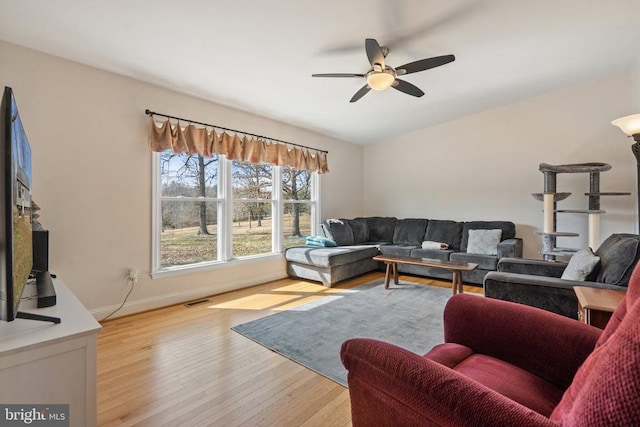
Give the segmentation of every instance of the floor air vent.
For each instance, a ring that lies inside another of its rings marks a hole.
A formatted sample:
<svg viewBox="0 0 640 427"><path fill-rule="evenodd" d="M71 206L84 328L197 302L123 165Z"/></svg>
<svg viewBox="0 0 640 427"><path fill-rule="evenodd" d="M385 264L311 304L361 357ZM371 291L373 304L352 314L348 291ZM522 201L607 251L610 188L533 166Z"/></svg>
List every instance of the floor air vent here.
<svg viewBox="0 0 640 427"><path fill-rule="evenodd" d="M187 307L191 307L202 304L210 302L210 300L208 299L200 299L202 300L197 300L185 303L184 305Z"/></svg>

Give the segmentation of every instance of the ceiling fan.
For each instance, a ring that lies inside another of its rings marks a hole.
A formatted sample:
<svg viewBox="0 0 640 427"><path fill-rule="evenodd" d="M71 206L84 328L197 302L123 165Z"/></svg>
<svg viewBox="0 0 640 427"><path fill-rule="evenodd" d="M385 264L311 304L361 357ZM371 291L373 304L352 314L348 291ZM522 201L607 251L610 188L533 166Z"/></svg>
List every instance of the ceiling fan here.
<svg viewBox="0 0 640 427"><path fill-rule="evenodd" d="M365 49L367 56L372 68L366 74L340 73L312 74L312 77L358 77L366 79L366 84L351 98L350 102L356 102L372 89L377 90L385 90L391 87L405 93L416 97L420 97L424 95L423 91L414 85L396 77L422 71L440 66L451 62L455 60L455 55L447 55L423 59L405 64L395 68L385 64L385 58L389 52L388 48L380 46L376 39L368 38L365 41Z"/></svg>

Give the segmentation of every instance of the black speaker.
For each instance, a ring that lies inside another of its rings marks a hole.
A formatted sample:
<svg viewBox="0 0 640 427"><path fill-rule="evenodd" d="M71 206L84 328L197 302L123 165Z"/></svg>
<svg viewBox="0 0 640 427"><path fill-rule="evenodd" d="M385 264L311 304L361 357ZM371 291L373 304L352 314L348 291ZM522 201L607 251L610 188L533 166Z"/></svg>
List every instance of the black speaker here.
<svg viewBox="0 0 640 427"><path fill-rule="evenodd" d="M51 306L56 305L57 299L55 288L53 284L52 278L48 272L41 272L36 274L37 292L38 296L37 303L38 308L50 307Z"/></svg>
<svg viewBox="0 0 640 427"><path fill-rule="evenodd" d="M40 308L52 306L56 304L56 295L54 286L49 273L48 255L49 251L49 232L46 230L32 230L33 252L33 266L32 268L35 273L37 286L38 298L37 307Z"/></svg>
<svg viewBox="0 0 640 427"><path fill-rule="evenodd" d="M47 272L49 269L48 259L49 247L49 234L48 230L32 230L33 250L33 265L32 269L38 272Z"/></svg>

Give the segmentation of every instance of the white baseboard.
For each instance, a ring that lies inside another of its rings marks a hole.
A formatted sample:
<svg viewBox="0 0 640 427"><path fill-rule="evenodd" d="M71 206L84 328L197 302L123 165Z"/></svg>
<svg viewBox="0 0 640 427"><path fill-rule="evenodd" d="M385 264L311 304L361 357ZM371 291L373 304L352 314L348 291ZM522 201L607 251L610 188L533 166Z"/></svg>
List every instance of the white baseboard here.
<svg viewBox="0 0 640 427"><path fill-rule="evenodd" d="M182 292L177 292L126 302L123 307L110 317L111 319L150 310L191 301L196 299L224 293L245 288L272 281L287 278L286 274L280 273L272 273L253 278L249 281L245 280L233 282L228 282ZM99 321L103 319L119 307L120 303L115 305L93 309L89 312Z"/></svg>

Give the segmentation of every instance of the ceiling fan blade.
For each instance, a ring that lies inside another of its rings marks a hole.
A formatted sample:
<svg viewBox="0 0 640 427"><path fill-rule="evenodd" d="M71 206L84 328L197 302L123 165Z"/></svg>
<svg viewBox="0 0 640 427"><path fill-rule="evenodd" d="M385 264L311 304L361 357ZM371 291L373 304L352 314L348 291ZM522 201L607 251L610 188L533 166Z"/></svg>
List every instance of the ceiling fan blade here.
<svg viewBox="0 0 640 427"><path fill-rule="evenodd" d="M350 102L352 103L357 101L370 91L371 89L366 83L361 89L357 91L351 99Z"/></svg>
<svg viewBox="0 0 640 427"><path fill-rule="evenodd" d="M369 38L365 40L365 48L368 59L373 69L377 71L381 71L385 69L385 65L384 54L377 40ZM377 63L380 69L375 68Z"/></svg>
<svg viewBox="0 0 640 427"><path fill-rule="evenodd" d="M345 44L335 45L329 46L317 52L322 55L339 54L345 54L360 51L362 47L362 43L354 44L349 44L343 43Z"/></svg>
<svg viewBox="0 0 640 427"><path fill-rule="evenodd" d="M365 77L365 75L363 74L343 73L326 73L324 74L312 74L312 77Z"/></svg>
<svg viewBox="0 0 640 427"><path fill-rule="evenodd" d="M414 85L404 80L396 79L392 87L400 91L405 93L416 97L420 97L424 95L423 91Z"/></svg>
<svg viewBox="0 0 640 427"><path fill-rule="evenodd" d="M420 60L405 64L396 68L397 75L403 75L422 71L440 66L455 61L455 55L445 55L443 56L433 57Z"/></svg>
<svg viewBox="0 0 640 427"><path fill-rule="evenodd" d="M400 28L407 28L402 33L392 34L385 38L385 45L389 48L393 50L403 49L403 46L413 40L421 39L428 35L437 31L442 27L446 27L452 24L472 17L479 12L483 8L487 7L484 0L473 0L470 2L466 2L462 5L453 8L449 11L433 19L427 20L421 25L416 28L409 30L407 24L412 10L406 7L402 10L396 10L395 13L400 19L396 19L394 26L387 25L387 29ZM403 16L399 16L401 11Z"/></svg>

